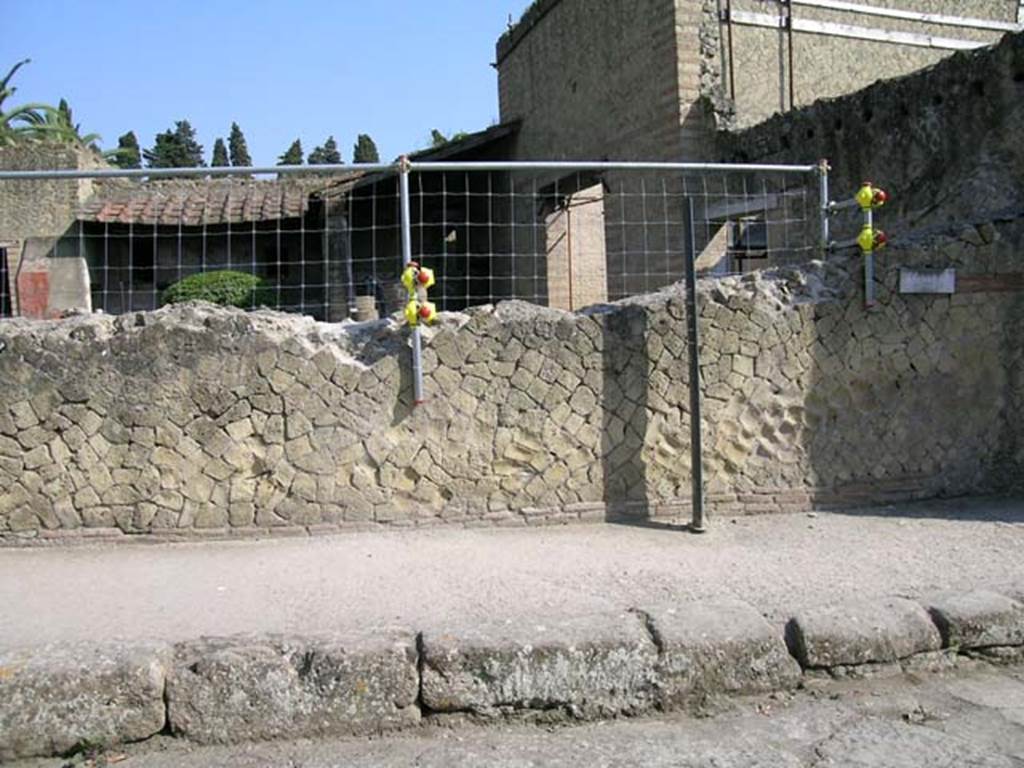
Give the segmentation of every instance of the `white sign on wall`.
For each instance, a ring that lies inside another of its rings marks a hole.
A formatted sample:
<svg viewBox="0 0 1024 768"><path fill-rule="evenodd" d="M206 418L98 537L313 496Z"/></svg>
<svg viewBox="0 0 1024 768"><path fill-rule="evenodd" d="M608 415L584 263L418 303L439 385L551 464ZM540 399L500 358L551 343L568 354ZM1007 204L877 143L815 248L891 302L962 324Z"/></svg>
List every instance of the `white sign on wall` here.
<svg viewBox="0 0 1024 768"><path fill-rule="evenodd" d="M952 268L942 270L928 269L900 268L899 293L904 294L954 294L956 290L956 270Z"/></svg>

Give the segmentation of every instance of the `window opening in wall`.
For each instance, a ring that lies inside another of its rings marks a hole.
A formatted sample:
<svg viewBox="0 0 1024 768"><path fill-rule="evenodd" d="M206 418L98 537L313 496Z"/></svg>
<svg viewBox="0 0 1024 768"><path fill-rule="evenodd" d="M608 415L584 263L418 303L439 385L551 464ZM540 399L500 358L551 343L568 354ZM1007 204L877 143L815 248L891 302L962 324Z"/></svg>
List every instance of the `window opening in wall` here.
<svg viewBox="0 0 1024 768"><path fill-rule="evenodd" d="M768 237L767 224L764 219L756 217L748 217L729 222L729 240L727 253L730 262L735 264L735 270L741 272L747 272L753 269L757 269L765 265L768 255Z"/></svg>

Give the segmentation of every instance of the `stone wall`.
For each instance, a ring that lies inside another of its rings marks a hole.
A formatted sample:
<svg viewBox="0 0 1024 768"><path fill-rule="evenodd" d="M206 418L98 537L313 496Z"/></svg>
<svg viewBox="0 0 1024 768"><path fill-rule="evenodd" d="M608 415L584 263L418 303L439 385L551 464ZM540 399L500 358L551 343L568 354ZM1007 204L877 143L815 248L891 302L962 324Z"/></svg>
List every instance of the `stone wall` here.
<svg viewBox="0 0 1024 768"><path fill-rule="evenodd" d="M881 213L880 224L891 234L929 227L946 228L953 223L1024 211L1024 103L1024 34L1007 35L997 47L957 54L922 72L874 85L860 92L777 116L753 128L733 134L720 134L720 158L730 162L814 162L820 158L830 158L834 167L831 177L832 199L849 198L863 180L869 179L889 190L893 201Z"/></svg>
<svg viewBox="0 0 1024 768"><path fill-rule="evenodd" d="M333 530L374 525L509 525L678 514L687 510L690 478L687 353L681 292L672 290L575 314L513 302L445 316L426 336L426 405L413 410L407 331L385 322L325 326L304 318L192 306L117 317L86 316L51 322L11 320L0 324L0 537L10 541L106 535L213 536ZM859 262L822 264L700 283L706 462L710 508L717 513L760 513L1004 490L1022 478L1024 440L1021 334L1024 297L1009 290L1024 241L1024 222L996 222L888 251L880 264L879 307L862 308ZM894 289L899 265L959 267L965 292L950 296L899 296Z"/></svg>
<svg viewBox="0 0 1024 768"><path fill-rule="evenodd" d="M738 126L751 126L779 112L860 90L879 80L886 80L916 71L936 63L952 54L953 50L797 32L793 36L793 64L795 105L790 103L788 34L783 30L736 24L732 26L734 76L736 92L734 118ZM796 19L984 43L995 43L1003 33L996 31L914 21L806 6L793 6ZM1018 4L1016 0L861 0L856 4L931 14L966 17L1010 23L1017 23ZM732 9L783 18L786 10L778 3L759 0L732 0ZM728 61L727 52L720 48L723 60Z"/></svg>
<svg viewBox="0 0 1024 768"><path fill-rule="evenodd" d="M0 180L0 244L7 249L8 272L14 297L13 309L17 313L17 278L25 241L30 238L57 238L66 232L75 222L78 205L91 195L93 182L89 180L61 179L44 180ZM67 146L33 143L0 148L0 170L39 170L96 168L105 167L101 159L88 150Z"/></svg>

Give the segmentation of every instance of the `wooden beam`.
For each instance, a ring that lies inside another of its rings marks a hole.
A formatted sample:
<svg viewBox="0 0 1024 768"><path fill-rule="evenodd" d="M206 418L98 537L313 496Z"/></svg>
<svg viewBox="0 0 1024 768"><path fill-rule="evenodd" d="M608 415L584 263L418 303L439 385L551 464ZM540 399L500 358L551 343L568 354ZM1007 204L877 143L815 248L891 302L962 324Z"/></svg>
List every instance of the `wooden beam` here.
<svg viewBox="0 0 1024 768"><path fill-rule="evenodd" d="M957 279L956 293L1001 293L1024 292L1024 273L1017 273L1005 273L992 275L980 274L958 274Z"/></svg>

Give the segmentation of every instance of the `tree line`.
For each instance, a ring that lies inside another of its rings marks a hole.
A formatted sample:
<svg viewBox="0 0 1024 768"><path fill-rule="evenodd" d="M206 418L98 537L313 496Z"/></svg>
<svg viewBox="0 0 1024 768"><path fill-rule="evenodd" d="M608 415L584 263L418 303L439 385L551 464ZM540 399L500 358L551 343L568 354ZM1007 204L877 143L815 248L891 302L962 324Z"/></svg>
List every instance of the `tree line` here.
<svg viewBox="0 0 1024 768"><path fill-rule="evenodd" d="M207 167L203 148L196 139L195 131L187 120L176 121L174 128L157 134L152 147L141 149L135 132L131 131L119 137L117 150L113 154L113 162L119 167L129 169L142 167L144 160L147 168L186 168ZM236 122L232 122L227 142L218 136L214 144L209 167L252 167L252 161L243 132ZM300 140L296 139L278 159L277 165L336 165L344 162L334 136L329 136L324 143L305 155ZM380 163L378 150L372 138L366 134L360 134L353 148L352 163Z"/></svg>

